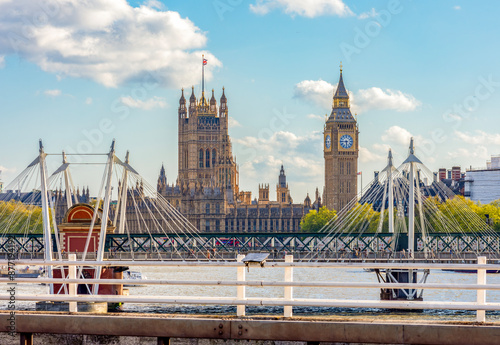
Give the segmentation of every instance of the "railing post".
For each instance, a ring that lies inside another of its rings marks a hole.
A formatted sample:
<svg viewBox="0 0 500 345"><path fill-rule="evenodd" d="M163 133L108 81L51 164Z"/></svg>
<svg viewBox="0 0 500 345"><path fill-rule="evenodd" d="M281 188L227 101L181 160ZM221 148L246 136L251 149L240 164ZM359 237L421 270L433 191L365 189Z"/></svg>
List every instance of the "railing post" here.
<svg viewBox="0 0 500 345"><path fill-rule="evenodd" d="M20 344L23 345L33 345L33 334L31 333L20 333Z"/></svg>
<svg viewBox="0 0 500 345"><path fill-rule="evenodd" d="M170 345L170 338L168 337L158 337L157 340L157 345Z"/></svg>
<svg viewBox="0 0 500 345"><path fill-rule="evenodd" d="M285 276L284 278L285 282L292 282L293 280L293 267L285 267ZM292 300L293 296L293 287L287 285L284 289L284 296L285 300ZM284 306L284 317L292 317L292 306ZM293 262L293 255L286 255L285 258L285 262L289 263Z"/></svg>
<svg viewBox="0 0 500 345"><path fill-rule="evenodd" d="M76 296L77 294L77 284L73 283L69 283L71 284L68 284L68 290L69 296ZM68 266L69 274L69 279L76 279L76 266L70 265L72 266ZM75 301L71 301L73 302L69 302L69 312L77 312L77 302ZM68 256L68 260L71 261L76 261L76 254L69 254Z"/></svg>
<svg viewBox="0 0 500 345"><path fill-rule="evenodd" d="M240 281L245 281L245 267L243 266L239 266L241 267L237 267L237 280ZM237 298L240 299L245 299L245 286L237 286ZM245 305L237 305L237 316L240 317L245 316ZM237 257L237 262L242 262L242 261L245 256L245 255L238 254Z"/></svg>
<svg viewBox="0 0 500 345"><path fill-rule="evenodd" d="M486 269L478 269L477 272L477 284L485 285L486 283L486 273L487 273ZM486 302L486 290L482 289L478 289L477 292L477 304L480 305L484 305ZM485 310L477 310L477 322L481 323L485 322ZM486 257L482 256L477 258L478 264L486 264L487 262Z"/></svg>

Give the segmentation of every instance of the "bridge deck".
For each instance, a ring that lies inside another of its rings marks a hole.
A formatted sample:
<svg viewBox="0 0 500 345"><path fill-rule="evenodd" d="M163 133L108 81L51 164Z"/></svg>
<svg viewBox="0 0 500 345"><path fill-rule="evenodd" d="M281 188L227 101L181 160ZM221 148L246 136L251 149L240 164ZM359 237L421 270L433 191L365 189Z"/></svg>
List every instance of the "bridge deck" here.
<svg viewBox="0 0 500 345"><path fill-rule="evenodd" d="M371 320L332 320L321 318L300 319L266 318L238 318L229 316L219 317L197 317L193 315L181 317L176 315L128 314L92 315L78 315L62 313L16 312L16 332L21 333L74 334L173 338L194 338L240 340L267 340L325 342L404 344L412 344L495 345L500 343L500 323L492 323L479 325L471 323L423 322L383 322ZM6 311L0 312L2 319L7 319Z"/></svg>

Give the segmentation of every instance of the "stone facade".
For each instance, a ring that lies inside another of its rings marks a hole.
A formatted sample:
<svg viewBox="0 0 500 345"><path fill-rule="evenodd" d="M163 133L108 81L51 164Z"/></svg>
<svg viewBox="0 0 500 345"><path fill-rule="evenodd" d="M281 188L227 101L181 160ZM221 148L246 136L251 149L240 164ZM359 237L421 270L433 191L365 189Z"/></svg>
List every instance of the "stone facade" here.
<svg viewBox="0 0 500 345"><path fill-rule="evenodd" d="M228 116L229 110L224 88L218 108L213 89L211 98L208 103L203 93L198 102L193 89L187 106L183 91L179 102L178 117L178 177L175 184L168 184L164 167L161 168L157 186L158 193L164 197L175 207L198 229L203 232L296 232L300 230L300 220L312 207L321 207L321 199L318 194L313 204L308 195L304 203L293 203L283 166L281 166L276 187L276 201L271 201L269 184L259 185L259 197L253 200L250 191L240 191L238 166L232 153L231 140L228 133Z"/></svg>
<svg viewBox="0 0 500 345"><path fill-rule="evenodd" d="M357 189L358 155L359 151L358 140L359 133L356 120L352 115L350 110L349 97L344 85L341 68L339 83L333 98L332 112L325 124L324 133L325 186L324 197L324 204L330 209L334 209L338 211L342 209L357 197Z"/></svg>

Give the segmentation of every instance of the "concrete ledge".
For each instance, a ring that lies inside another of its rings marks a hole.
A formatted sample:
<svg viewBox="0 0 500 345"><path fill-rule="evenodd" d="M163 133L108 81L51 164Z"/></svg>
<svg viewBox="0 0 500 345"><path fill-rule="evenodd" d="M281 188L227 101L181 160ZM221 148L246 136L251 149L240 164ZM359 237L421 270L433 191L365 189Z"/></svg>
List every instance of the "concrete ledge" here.
<svg viewBox="0 0 500 345"><path fill-rule="evenodd" d="M362 343L445 345L495 345L500 344L500 325L495 325L407 323L342 322L332 321L275 320L206 318L174 318L170 316L84 315L37 313L18 313L16 317L16 332L21 333L78 334L153 337L221 339L244 340L310 341L319 342ZM6 323L0 331L6 331Z"/></svg>

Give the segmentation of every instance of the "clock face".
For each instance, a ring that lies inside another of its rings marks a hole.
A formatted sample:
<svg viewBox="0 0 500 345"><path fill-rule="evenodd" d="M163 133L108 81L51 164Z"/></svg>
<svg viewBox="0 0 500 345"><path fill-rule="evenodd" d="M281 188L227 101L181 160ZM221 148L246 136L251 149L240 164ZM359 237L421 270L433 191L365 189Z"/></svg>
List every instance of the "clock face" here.
<svg viewBox="0 0 500 345"><path fill-rule="evenodd" d="M326 149L330 149L331 145L331 139L330 135L327 135L325 139L325 145Z"/></svg>
<svg viewBox="0 0 500 345"><path fill-rule="evenodd" d="M349 135L345 134L340 138L339 142L342 148L347 149L351 148L353 144L353 138Z"/></svg>

